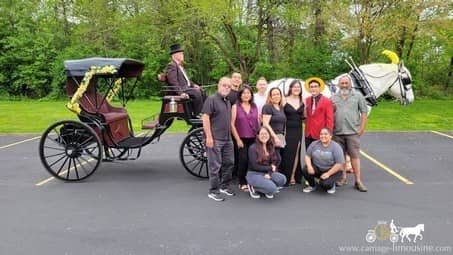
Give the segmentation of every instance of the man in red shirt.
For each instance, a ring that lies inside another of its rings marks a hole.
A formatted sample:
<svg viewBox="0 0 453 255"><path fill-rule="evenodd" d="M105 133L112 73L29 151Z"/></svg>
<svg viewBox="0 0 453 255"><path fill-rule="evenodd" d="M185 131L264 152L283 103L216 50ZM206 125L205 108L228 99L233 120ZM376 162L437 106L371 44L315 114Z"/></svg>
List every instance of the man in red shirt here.
<svg viewBox="0 0 453 255"><path fill-rule="evenodd" d="M307 98L305 111L306 109L305 136L305 145L306 149L314 141L319 139L320 130L325 127L330 128L328 129L333 130L334 122L333 109L333 105L330 99L324 96L319 92L325 89L325 84L323 80L317 77L313 77L305 80L305 85L306 91L310 91L312 95L311 97Z"/></svg>

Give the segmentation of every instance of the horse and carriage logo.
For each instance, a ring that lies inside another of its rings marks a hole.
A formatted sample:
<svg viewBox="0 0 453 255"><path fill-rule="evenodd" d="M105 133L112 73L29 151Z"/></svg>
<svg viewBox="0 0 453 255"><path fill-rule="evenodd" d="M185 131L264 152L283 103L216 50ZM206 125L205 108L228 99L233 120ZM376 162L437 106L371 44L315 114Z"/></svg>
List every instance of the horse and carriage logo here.
<svg viewBox="0 0 453 255"><path fill-rule="evenodd" d="M424 232L424 224L419 224L414 227L399 227L394 224L394 220L392 219L389 225L386 221L378 221L374 228L368 230L367 234L366 234L365 238L368 243L373 243L377 240L389 240L393 243L397 243L399 241L404 244L405 239L411 242L416 243L417 239L422 240L423 238L422 232ZM413 237L411 240L411 236Z"/></svg>

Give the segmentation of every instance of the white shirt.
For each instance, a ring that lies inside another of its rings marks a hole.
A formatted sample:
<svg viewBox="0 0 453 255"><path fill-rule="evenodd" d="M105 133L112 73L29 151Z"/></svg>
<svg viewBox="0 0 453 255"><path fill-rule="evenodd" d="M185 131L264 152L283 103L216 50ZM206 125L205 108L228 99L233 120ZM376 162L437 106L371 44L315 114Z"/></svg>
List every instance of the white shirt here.
<svg viewBox="0 0 453 255"><path fill-rule="evenodd" d="M257 93L255 93L254 96L254 102L256 105L258 109L258 113L261 114L262 108L265 104L267 96L266 95L262 96Z"/></svg>
<svg viewBox="0 0 453 255"><path fill-rule="evenodd" d="M191 83L190 85L190 81L184 69L181 65L178 65L178 67L180 70L181 72L182 70L183 75L185 78L187 82L187 86L189 86L190 88Z"/></svg>

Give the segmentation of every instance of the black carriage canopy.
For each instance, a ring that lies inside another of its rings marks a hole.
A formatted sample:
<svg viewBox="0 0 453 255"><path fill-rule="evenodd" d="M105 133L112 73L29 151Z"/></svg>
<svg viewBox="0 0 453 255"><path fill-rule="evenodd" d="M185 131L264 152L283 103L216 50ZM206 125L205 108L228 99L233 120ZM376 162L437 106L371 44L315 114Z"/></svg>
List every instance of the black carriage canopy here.
<svg viewBox="0 0 453 255"><path fill-rule="evenodd" d="M144 64L140 61L132 59L122 58L102 58L97 57L93 58L89 58L74 60L70 60L64 61L65 70L67 77L83 77L88 70L93 66L97 66L101 68L105 66L114 66L119 73L114 76L119 77L123 77L127 78L132 77L140 77L142 72L144 68Z"/></svg>

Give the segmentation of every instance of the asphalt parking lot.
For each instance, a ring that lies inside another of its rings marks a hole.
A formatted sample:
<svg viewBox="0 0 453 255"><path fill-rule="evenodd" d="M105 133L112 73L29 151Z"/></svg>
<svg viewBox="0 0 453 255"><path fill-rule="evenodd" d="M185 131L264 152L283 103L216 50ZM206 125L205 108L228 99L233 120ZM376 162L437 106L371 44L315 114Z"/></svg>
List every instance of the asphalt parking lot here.
<svg viewBox="0 0 453 255"><path fill-rule="evenodd" d="M433 253L423 249L432 245L438 254L453 254L453 242L451 236L453 225L453 132L367 132L362 139L362 176L370 192L360 193L353 189L351 175L348 185L337 189L337 194L329 195L320 191L309 194L302 193L300 185L286 188L273 199L252 200L247 193L239 192L235 184L236 196L219 203L207 198L208 183L187 173L179 162L178 149L185 134L165 134L159 143L145 147L140 159L131 161L103 162L99 169L84 182L68 183L51 179L39 161L37 135L0 136L0 254L339 254L400 253L404 254ZM398 227L410 227L424 223L423 239L416 242L392 243L375 227L390 223L392 219ZM368 230L376 230L377 240L371 243L365 240Z"/></svg>

